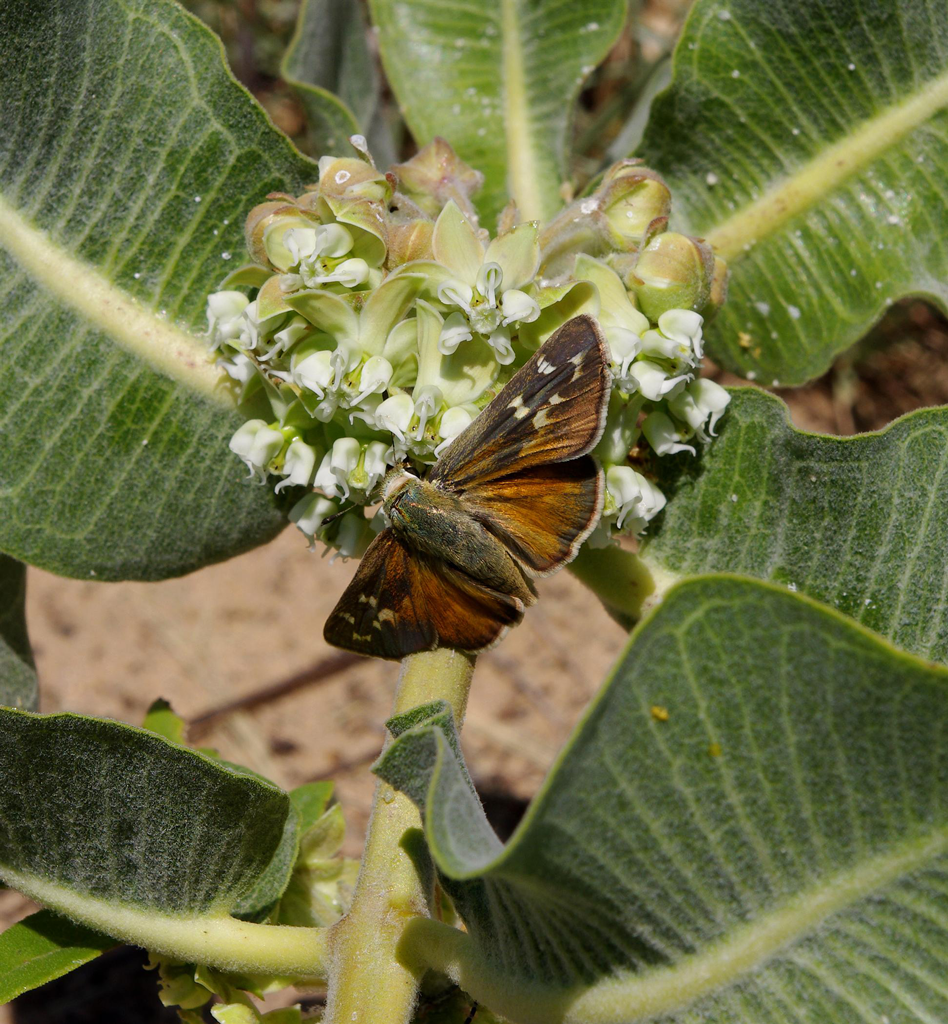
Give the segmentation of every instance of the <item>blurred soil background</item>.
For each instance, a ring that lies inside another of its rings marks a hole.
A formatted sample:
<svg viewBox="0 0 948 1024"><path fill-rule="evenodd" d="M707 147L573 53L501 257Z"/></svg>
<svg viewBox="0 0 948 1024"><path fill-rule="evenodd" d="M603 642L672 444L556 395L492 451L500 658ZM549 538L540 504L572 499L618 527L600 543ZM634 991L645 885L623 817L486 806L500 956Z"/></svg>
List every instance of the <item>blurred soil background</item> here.
<svg viewBox="0 0 948 1024"><path fill-rule="evenodd" d="M399 667L334 651L322 640L322 625L355 567L308 550L302 535L290 527L270 545L181 579L152 584L68 581L31 568L28 583L28 619L40 677L43 712L67 710L139 723L153 700L163 696L190 724L190 740L260 772L287 788L315 779L333 779L349 825L345 853L354 857L360 852L374 784L369 768L381 746ZM508 835L625 642L625 635L567 571L541 583L541 601L500 647L480 658L464 734L465 751L489 814L500 835ZM948 321L920 299L895 304L878 326L822 378L802 389L777 389L799 428L843 434L879 429L898 416L922 406L948 403ZM575 133L582 153L574 169L578 181L595 173L604 159L626 154L636 142L637 100L663 84L669 54L688 5L687 0L648 0L634 7L630 26L583 94ZM143 972L138 951L118 950L0 1011L0 1024L149 1024L177 1019L157 1002L153 976ZM293 93L278 77L279 60L292 33L298 0L188 0L187 6L222 36L233 68L283 130L305 147L305 120ZM0 929L25 915L33 906L13 892L0 892ZM726 385L742 382L708 364L705 372Z"/></svg>

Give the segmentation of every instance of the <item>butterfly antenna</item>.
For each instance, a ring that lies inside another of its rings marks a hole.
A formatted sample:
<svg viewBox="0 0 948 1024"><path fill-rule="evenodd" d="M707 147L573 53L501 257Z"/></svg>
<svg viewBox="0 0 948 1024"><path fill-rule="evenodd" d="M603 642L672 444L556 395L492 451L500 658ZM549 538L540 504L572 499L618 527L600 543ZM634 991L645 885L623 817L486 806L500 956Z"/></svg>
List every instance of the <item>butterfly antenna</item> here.
<svg viewBox="0 0 948 1024"><path fill-rule="evenodd" d="M336 513L321 521L320 528L321 528L333 522L358 506L354 502L349 506L341 509Z"/></svg>
<svg viewBox="0 0 948 1024"><path fill-rule="evenodd" d="M478 1008L478 1003L474 1002L466 1019L464 1024L472 1024L472 1020L473 1021Z"/></svg>

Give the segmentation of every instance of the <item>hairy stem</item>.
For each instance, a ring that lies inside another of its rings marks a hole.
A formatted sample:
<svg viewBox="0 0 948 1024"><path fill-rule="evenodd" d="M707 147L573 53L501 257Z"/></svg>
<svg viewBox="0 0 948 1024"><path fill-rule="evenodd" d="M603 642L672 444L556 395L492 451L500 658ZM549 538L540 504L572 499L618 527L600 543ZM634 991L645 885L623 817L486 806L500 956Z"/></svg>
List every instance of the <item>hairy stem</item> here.
<svg viewBox="0 0 948 1024"><path fill-rule="evenodd" d="M662 595L678 579L673 574L647 563L639 555L617 546L595 549L584 546L570 566L572 573L595 593L611 616L625 628L630 628L661 600Z"/></svg>
<svg viewBox="0 0 948 1024"><path fill-rule="evenodd" d="M427 913L425 894L413 863L401 843L407 830L421 827L419 811L407 797L379 781L376 791L361 867L352 907L330 933L330 988L325 1024L404 1024L411 1019L417 993L417 977L397 960L395 950L409 921ZM393 711L396 715L438 698L450 703L459 729L463 721L475 659L454 651L440 650L410 656L403 661Z"/></svg>

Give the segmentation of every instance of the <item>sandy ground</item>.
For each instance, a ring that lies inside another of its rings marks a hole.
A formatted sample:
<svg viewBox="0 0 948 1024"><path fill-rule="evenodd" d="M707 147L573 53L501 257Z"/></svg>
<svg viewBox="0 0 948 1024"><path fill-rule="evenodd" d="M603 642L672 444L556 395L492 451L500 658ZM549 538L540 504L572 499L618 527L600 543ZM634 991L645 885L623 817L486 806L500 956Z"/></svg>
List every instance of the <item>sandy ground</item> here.
<svg viewBox="0 0 948 1024"><path fill-rule="evenodd" d="M322 624L356 566L310 553L301 535L291 527L269 546L185 577L156 584L109 584L62 579L31 568L28 580L28 618L40 678L42 712L67 710L139 723L153 699L164 696L189 722L338 657L322 639ZM479 787L528 799L536 790L555 755L624 644L624 634L569 572L540 583L541 600L498 648L481 657L477 668L464 735L466 754ZM368 770L382 743L399 666L361 658L349 667L279 697L264 698L251 709L225 713L191 728L191 741L217 748L225 758L247 765L288 788L313 779L334 779L348 821L347 854L358 856L369 810L374 778ZM0 893L0 928L24 915L32 907L15 893Z"/></svg>

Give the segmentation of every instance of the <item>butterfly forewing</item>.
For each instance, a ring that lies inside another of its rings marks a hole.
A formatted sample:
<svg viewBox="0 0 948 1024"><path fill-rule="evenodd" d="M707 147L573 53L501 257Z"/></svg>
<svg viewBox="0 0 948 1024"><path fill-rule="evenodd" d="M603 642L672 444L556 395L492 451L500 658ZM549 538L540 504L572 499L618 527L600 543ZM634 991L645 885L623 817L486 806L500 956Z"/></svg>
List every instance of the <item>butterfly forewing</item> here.
<svg viewBox="0 0 948 1024"><path fill-rule="evenodd" d="M575 458L590 451L598 441L604 425L610 379L604 340L593 318L580 315L563 326L523 365L482 413L443 453L430 474L429 480L462 493L470 486L535 466Z"/></svg>

